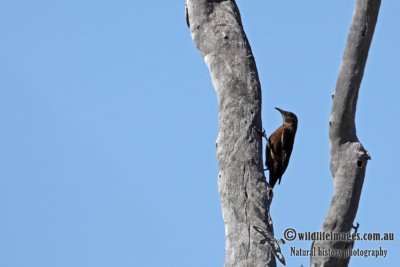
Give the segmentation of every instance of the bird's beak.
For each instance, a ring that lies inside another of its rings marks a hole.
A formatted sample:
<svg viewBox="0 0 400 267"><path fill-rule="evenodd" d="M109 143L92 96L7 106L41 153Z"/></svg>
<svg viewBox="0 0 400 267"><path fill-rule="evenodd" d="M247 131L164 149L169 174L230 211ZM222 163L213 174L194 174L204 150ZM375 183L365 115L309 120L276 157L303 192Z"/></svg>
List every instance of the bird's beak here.
<svg viewBox="0 0 400 267"><path fill-rule="evenodd" d="M279 108L275 107L275 109L279 111L282 115L287 112Z"/></svg>

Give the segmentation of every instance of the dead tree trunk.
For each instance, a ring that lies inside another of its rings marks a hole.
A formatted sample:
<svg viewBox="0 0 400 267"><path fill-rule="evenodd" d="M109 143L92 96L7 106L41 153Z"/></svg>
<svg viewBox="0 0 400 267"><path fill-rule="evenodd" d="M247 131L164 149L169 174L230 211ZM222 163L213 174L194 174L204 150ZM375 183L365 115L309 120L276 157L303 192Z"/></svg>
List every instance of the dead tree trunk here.
<svg viewBox="0 0 400 267"><path fill-rule="evenodd" d="M258 243L262 237L252 226L258 226L272 233L272 225L269 215L269 208L272 197L271 190L265 180L262 159L262 144L261 135L256 131L262 128L261 117L261 89L255 62L251 49L242 26L239 11L234 0L187 0L187 19L194 42L201 53L210 71L212 81L218 97L219 119L219 132L217 140L217 157L219 164L218 184L225 227L226 243L226 253L225 266L277 266L270 246Z"/></svg>
<svg viewBox="0 0 400 267"><path fill-rule="evenodd" d="M334 179L334 194L322 228L323 232L331 232L350 233L357 211L365 175L367 161L371 158L359 141L356 134L355 117L358 94L364 71L365 66L377 19L381 0L357 0L353 19L340 69L336 87L333 97L333 106L330 119L330 129L331 159L330 167ZM313 247L317 253L311 257L311 266L347 266L351 257L319 256L318 252L323 251L344 250L352 247L354 242L320 240L313 243Z"/></svg>

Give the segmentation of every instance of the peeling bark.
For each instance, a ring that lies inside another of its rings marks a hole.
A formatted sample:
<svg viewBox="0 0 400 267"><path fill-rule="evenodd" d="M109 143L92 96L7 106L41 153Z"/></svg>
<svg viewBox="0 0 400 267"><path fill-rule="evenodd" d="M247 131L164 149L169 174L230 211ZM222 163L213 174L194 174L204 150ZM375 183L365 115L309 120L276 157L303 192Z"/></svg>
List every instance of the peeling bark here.
<svg viewBox="0 0 400 267"><path fill-rule="evenodd" d="M334 182L334 194L321 231L326 232L350 233L357 211L365 175L366 167L370 156L358 139L356 134L355 117L357 100L367 58L379 12L381 0L357 0L353 19L340 69L335 91L333 95L333 106L330 119L330 127L331 161L330 166ZM347 266L350 258L340 258L328 256L321 256L317 255L311 257L311 266ZM320 240L313 243L313 248L327 250L339 249L344 250L353 246L354 242Z"/></svg>
<svg viewBox="0 0 400 267"><path fill-rule="evenodd" d="M262 129L261 116L261 88L254 58L242 25L239 11L234 0L187 0L187 21L195 44L201 53L209 69L218 100L219 116L219 132L217 140L217 157L219 164L218 184L225 227L226 243L226 251L225 266L277 266L269 244L264 245L259 243L263 236L253 229L253 225L273 233L272 222L269 216L269 208L272 198L272 192L265 180L262 157L263 150L261 136L256 130Z"/></svg>

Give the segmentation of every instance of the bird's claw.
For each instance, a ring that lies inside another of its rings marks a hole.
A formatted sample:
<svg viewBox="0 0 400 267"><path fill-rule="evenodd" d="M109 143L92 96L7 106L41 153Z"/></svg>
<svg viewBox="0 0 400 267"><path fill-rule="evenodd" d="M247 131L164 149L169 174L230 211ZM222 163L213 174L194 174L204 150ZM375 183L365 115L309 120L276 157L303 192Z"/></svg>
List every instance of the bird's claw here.
<svg viewBox="0 0 400 267"><path fill-rule="evenodd" d="M264 129L261 130L259 129L255 126L253 127L256 132L260 134L260 135L266 139L267 139L267 137L266 133Z"/></svg>

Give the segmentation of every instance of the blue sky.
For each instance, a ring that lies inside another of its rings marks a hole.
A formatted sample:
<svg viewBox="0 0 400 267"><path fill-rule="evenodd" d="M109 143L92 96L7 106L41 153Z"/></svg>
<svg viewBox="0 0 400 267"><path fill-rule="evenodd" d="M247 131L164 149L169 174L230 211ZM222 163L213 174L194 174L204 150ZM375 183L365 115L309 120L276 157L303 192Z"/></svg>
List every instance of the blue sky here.
<svg viewBox="0 0 400 267"><path fill-rule="evenodd" d="M207 68L191 39L184 17L184 1L160 1L17 0L0 2L0 216L0 267L168 266L222 266L224 261L224 232L217 188L217 163L215 155L215 142L218 130L216 97ZM243 22L255 56L263 90L263 125L269 134L282 123L275 106L295 112L299 118L299 127L291 162L281 184L276 188L271 210L276 235L281 237L286 228L293 227L300 231L318 231L326 214L333 188L329 167L328 119L331 107L331 94L334 88L352 14L354 1L238 1ZM357 113L358 136L371 155L356 221L360 223L359 232L398 232L400 222L395 203L399 202L397 163L400 146L397 141L400 88L400 38L398 32L400 2L393 0L383 2L359 98ZM386 259L352 257L351 266L395 266L400 260L398 253L399 244L397 240L393 242L357 242L356 248L384 248L390 250ZM309 257L290 257L290 246L308 249L312 242L294 241L282 247L288 266L309 265Z"/></svg>

